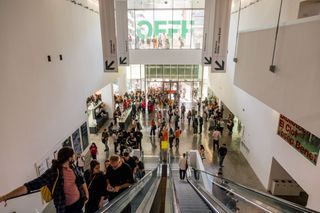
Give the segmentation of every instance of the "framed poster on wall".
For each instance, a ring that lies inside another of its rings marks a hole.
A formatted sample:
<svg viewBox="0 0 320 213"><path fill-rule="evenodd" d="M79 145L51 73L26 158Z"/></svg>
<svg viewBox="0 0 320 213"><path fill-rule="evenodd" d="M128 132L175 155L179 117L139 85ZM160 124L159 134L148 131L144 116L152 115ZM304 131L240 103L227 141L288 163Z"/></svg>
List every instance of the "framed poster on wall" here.
<svg viewBox="0 0 320 213"><path fill-rule="evenodd" d="M62 147L68 147L66 146L71 147L72 147L71 139L70 135L62 144Z"/></svg>
<svg viewBox="0 0 320 213"><path fill-rule="evenodd" d="M78 128L72 135L72 137L73 147L76 154L81 154L82 152L80 137L80 132Z"/></svg>
<svg viewBox="0 0 320 213"><path fill-rule="evenodd" d="M82 124L80 129L81 129L82 145L84 151L88 146L89 144L88 131L87 122L83 123L85 124Z"/></svg>

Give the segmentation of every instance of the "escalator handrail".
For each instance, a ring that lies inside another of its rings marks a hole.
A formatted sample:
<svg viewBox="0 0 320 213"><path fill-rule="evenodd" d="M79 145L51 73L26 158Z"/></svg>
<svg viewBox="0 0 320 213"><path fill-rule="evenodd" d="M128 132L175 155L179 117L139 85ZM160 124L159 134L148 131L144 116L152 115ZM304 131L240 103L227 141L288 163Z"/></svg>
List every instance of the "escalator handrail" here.
<svg viewBox="0 0 320 213"><path fill-rule="evenodd" d="M179 207L179 202L177 198L177 194L176 190L175 185L173 182L172 171L171 162L169 162L170 173L171 175L170 174L171 178L170 176L171 180L171 184L173 192L173 194L174 198L173 196L174 208L175 206L178 212L179 213L181 213L181 211Z"/></svg>
<svg viewBox="0 0 320 213"><path fill-rule="evenodd" d="M191 182L188 177L187 180L188 182L192 187L198 194L201 198L209 207L209 208L215 212L219 213L219 210L212 205L210 201L206 198L200 190L192 183Z"/></svg>
<svg viewBox="0 0 320 213"><path fill-rule="evenodd" d="M153 174L157 169L158 171L159 164L156 168L151 171L150 171L141 179L136 183L135 183L128 188L130 189L128 189L123 192L116 198L109 203L105 204L101 209L101 213L103 213L107 211L111 208L117 203L129 194L134 188L143 183L143 181ZM105 209L102 209L107 206L109 206ZM146 184L145 182L144 184Z"/></svg>
<svg viewBox="0 0 320 213"><path fill-rule="evenodd" d="M243 185L230 180L226 178L220 177L218 176L205 171L193 168L192 169L197 171L202 172L213 177L223 180L224 180L227 184L228 182L252 192L278 201L281 203L285 203L285 204L293 207L305 212L312 213L318 213L317 211L307 208L304 207L286 200L279 198L274 196L257 190ZM214 180L213 179L213 183L219 185L220 187L221 185ZM224 188L230 191L230 189L228 189L222 186ZM247 198L246 200L248 200Z"/></svg>

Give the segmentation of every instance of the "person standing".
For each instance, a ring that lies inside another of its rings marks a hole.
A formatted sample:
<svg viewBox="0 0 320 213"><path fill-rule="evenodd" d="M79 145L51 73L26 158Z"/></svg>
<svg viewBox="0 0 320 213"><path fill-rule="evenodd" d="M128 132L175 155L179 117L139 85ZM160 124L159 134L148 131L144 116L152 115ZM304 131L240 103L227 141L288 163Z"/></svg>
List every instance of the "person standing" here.
<svg viewBox="0 0 320 213"><path fill-rule="evenodd" d="M225 123L223 119L221 118L218 123L219 127L219 132L220 130L221 134L223 134L224 126L225 128Z"/></svg>
<svg viewBox="0 0 320 213"><path fill-rule="evenodd" d="M174 132L172 127L170 125L169 134L169 145L171 150L173 146L173 143L175 136Z"/></svg>
<svg viewBox="0 0 320 213"><path fill-rule="evenodd" d="M179 127L177 127L175 133L175 137L176 141L175 146L177 148L179 148L180 137L181 135L181 131Z"/></svg>
<svg viewBox="0 0 320 213"><path fill-rule="evenodd" d="M217 145L217 150L219 150L219 141L221 137L221 132L216 129L215 129L212 134L213 140L213 149L215 152L215 148Z"/></svg>
<svg viewBox="0 0 320 213"><path fill-rule="evenodd" d="M130 156L128 152L124 152L123 159L124 159L124 163L125 163L130 166L130 167L132 174L136 166L135 160L134 158Z"/></svg>
<svg viewBox="0 0 320 213"><path fill-rule="evenodd" d="M110 165L107 169L106 174L107 189L109 197L108 198L110 202L112 200L124 191L129 188L129 186L133 184L134 182L133 176L130 167L125 163L123 163L118 155L112 155L110 158ZM129 204L123 212L131 212L131 205Z"/></svg>
<svg viewBox="0 0 320 213"><path fill-rule="evenodd" d="M96 144L93 142L90 147L91 148L89 148L92 159L97 159L97 156L96 158L98 150Z"/></svg>
<svg viewBox="0 0 320 213"><path fill-rule="evenodd" d="M101 136L101 140L102 140L107 137L109 136L109 135L106 128L105 128L102 133Z"/></svg>
<svg viewBox="0 0 320 213"><path fill-rule="evenodd" d="M180 180L184 180L185 179L186 171L188 166L187 162L186 155L184 152L182 157L180 157L179 164L179 168Z"/></svg>
<svg viewBox="0 0 320 213"><path fill-rule="evenodd" d="M143 135L143 134L140 129L137 129L135 133L134 134L134 135L136 139L138 149L142 150L142 144L141 146Z"/></svg>
<svg viewBox="0 0 320 213"><path fill-rule="evenodd" d="M199 153L202 160L202 162L205 158L205 149L203 145L201 144L199 149Z"/></svg>
<svg viewBox="0 0 320 213"><path fill-rule="evenodd" d="M198 120L195 116L193 119L193 134L197 134L198 130Z"/></svg>
<svg viewBox="0 0 320 213"><path fill-rule="evenodd" d="M223 167L223 162L225 157L227 153L227 149L226 144L223 144L223 146L219 148L218 152L219 160L219 166L222 167Z"/></svg>
<svg viewBox="0 0 320 213"><path fill-rule="evenodd" d="M199 115L198 117L199 127L199 134L202 134L203 118Z"/></svg>
<svg viewBox="0 0 320 213"><path fill-rule="evenodd" d="M74 165L75 156L72 148L68 147L62 147L58 152L57 160L52 160L52 167L48 169L40 176L28 182L5 195L0 196L0 203L5 202L10 199L21 195L30 194L31 191L39 190L42 187L47 185L50 190L55 192L52 195L54 205L57 213L82 213L83 206L89 198L89 193L84 179L81 173Z"/></svg>
<svg viewBox="0 0 320 213"><path fill-rule="evenodd" d="M100 170L100 163L96 160L92 160L90 163L90 169L86 170L84 174L87 186L88 186L89 194L90 199L88 201L85 206L85 212L88 213L93 213L95 212L102 207L104 203L104 199L106 194L105 189L105 181L103 173Z"/></svg>
<svg viewBox="0 0 320 213"><path fill-rule="evenodd" d="M154 137L155 136L156 124L154 119L152 119L151 124L150 138L152 135Z"/></svg>
<svg viewBox="0 0 320 213"><path fill-rule="evenodd" d="M187 114L188 126L190 126L192 115L191 110L189 110Z"/></svg>
<svg viewBox="0 0 320 213"><path fill-rule="evenodd" d="M105 146L105 150L103 151L108 152L109 151L108 140L109 136L109 132L108 134L107 129L104 129L103 133L102 131L101 140L102 142Z"/></svg>
<svg viewBox="0 0 320 213"><path fill-rule="evenodd" d="M137 156L133 156L134 161L135 159L136 166L133 173L134 173L135 179L138 180L142 179L145 175L145 171L144 164L142 161L141 162Z"/></svg>
<svg viewBox="0 0 320 213"><path fill-rule="evenodd" d="M185 116L185 114L186 108L184 104L182 104L181 109L181 119L183 120Z"/></svg>

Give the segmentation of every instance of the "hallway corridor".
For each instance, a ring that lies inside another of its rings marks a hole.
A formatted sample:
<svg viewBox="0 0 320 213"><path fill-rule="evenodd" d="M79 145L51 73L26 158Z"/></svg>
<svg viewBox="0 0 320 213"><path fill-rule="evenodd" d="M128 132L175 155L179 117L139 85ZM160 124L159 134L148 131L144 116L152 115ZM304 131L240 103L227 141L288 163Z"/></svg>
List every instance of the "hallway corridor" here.
<svg viewBox="0 0 320 213"><path fill-rule="evenodd" d="M220 144L227 143L228 152L224 160L223 177L234 181L240 184L262 191L266 191L248 163L240 151L240 139L241 127L237 120L233 129L233 134L229 135L226 128L224 129L220 143ZM178 158L184 153L192 149L199 149L201 143L205 148L205 159L202 161L207 172L217 175L219 169L217 153L213 151L212 139L209 135L208 126L208 122L204 122L203 130L202 134L193 134L192 126L188 126L187 120L186 118L178 123L182 131L179 149L173 147L170 151L171 156ZM154 114L149 115L140 113L140 122L142 126L142 131L143 135L142 146L146 167L147 169L155 165L160 152L159 140L158 135L158 129L156 132L156 137L150 137L150 123ZM104 151L104 145L101 141L101 132L103 129L102 127L98 134L90 134L90 141L96 142L99 151L98 156L98 160L103 163L107 154ZM109 156L114 154L114 145L109 141L109 148L110 146ZM226 117L229 113L228 109L225 107L224 117ZM104 125L108 126L110 120ZM164 110L166 114L166 110Z"/></svg>

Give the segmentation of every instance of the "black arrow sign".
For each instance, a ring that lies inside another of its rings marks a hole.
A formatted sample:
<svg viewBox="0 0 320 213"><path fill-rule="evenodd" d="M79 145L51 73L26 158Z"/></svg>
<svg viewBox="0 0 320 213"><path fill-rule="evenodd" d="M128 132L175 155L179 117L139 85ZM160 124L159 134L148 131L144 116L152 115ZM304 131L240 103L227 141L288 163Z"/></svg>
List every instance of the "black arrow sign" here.
<svg viewBox="0 0 320 213"><path fill-rule="evenodd" d="M124 57L122 61L122 57L120 57L120 64L127 64L126 60L127 58L128 57Z"/></svg>
<svg viewBox="0 0 320 213"><path fill-rule="evenodd" d="M223 60L222 61L221 65L218 61L215 61L215 63L218 67L213 68L216 70L224 70L224 66L225 64Z"/></svg>
<svg viewBox="0 0 320 213"><path fill-rule="evenodd" d="M106 70L115 70L115 67L112 67L113 63L114 65L114 61L111 61L110 65L109 63L108 65L108 60L106 60L105 65L106 66Z"/></svg>
<svg viewBox="0 0 320 213"><path fill-rule="evenodd" d="M204 58L205 60L204 64L211 64L212 62L212 57L209 58L209 59L206 57Z"/></svg>

